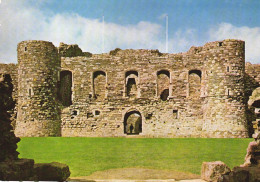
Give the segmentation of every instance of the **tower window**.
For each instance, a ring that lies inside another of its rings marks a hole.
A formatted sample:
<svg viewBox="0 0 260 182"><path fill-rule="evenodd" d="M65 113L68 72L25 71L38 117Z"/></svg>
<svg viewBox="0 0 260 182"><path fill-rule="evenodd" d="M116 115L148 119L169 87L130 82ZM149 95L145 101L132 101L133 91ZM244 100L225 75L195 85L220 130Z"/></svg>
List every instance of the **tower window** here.
<svg viewBox="0 0 260 182"><path fill-rule="evenodd" d="M97 115L95 116L100 115L100 111L99 110L95 110L95 115Z"/></svg>
<svg viewBox="0 0 260 182"><path fill-rule="evenodd" d="M27 51L27 47L24 47L24 51Z"/></svg>
<svg viewBox="0 0 260 182"><path fill-rule="evenodd" d="M78 115L78 113L75 109L73 112L72 110L72 115Z"/></svg>
<svg viewBox="0 0 260 182"><path fill-rule="evenodd" d="M178 110L173 110L173 117L174 119L178 119Z"/></svg>

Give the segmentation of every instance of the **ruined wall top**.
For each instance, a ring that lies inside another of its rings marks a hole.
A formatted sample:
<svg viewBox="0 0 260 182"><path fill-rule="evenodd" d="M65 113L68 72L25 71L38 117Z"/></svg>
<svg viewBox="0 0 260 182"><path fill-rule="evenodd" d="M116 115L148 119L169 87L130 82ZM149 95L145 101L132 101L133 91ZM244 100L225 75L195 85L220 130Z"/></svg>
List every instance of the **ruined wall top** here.
<svg viewBox="0 0 260 182"><path fill-rule="evenodd" d="M74 46L74 54L71 55L73 56L64 56L64 54L61 54L61 57L75 57L77 56L90 57L93 59L108 59L127 58L125 57L132 58L142 58L140 57L147 58L157 58L161 59L174 58L180 59L183 57L191 55L199 54L203 54L214 53L218 51L223 51L226 49L232 49L236 47L242 50L244 49L245 42L241 40L231 39L226 39L222 41L219 41L209 42L202 46L197 47L193 46L186 52L176 53L161 53L159 50L155 49L150 49L152 50L146 49L128 49L122 50L119 48L112 50L108 53L99 54L95 54L87 56L83 53L82 54L78 54L76 53L79 48L78 45L66 45L68 50L72 50ZM59 47L64 47L64 44L60 44L63 45ZM71 48L68 46L72 46Z"/></svg>

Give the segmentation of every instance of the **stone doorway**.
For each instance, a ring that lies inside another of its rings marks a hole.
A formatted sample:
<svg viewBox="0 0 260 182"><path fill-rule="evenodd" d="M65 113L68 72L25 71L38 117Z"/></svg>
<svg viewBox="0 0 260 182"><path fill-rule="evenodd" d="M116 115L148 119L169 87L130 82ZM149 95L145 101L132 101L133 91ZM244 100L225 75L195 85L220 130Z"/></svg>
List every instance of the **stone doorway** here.
<svg viewBox="0 0 260 182"><path fill-rule="evenodd" d="M137 135L142 132L142 120L141 113L138 111L129 111L131 112L127 112L124 117L124 133L128 135Z"/></svg>

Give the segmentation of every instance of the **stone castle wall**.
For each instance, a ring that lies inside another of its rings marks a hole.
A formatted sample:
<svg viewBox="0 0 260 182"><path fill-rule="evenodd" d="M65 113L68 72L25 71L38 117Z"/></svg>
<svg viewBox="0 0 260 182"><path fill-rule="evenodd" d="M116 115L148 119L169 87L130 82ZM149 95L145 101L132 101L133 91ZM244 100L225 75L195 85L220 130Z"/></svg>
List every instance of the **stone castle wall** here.
<svg viewBox="0 0 260 182"><path fill-rule="evenodd" d="M192 47L187 53L171 54L163 54L153 50L118 50L110 54L79 56L78 46L70 47L64 43L57 51L51 43L35 41L23 42L18 45L19 75L19 85L21 89L23 104L18 104L20 112L23 105L23 114L18 115L18 123L23 123L16 129L24 136L51 136L59 130L57 125L61 122L61 136L122 136L137 135L145 137L248 137L248 128L253 117L248 117L249 112L246 104L250 93L259 85L260 65L244 64L244 42L236 40L225 40L206 44L202 47ZM38 119L41 114L46 116L52 111L53 117ZM61 55L70 55L67 57L62 57L60 62L57 54L59 50ZM34 96L28 96L28 90L32 87ZM43 103L47 103L47 107L43 109ZM60 99L59 103L55 102L56 98ZM62 110L59 116L59 106ZM29 52L24 51L26 46ZM30 130L22 134L26 129ZM0 70L4 66L0 65ZM47 127L52 129L47 131Z"/></svg>
<svg viewBox="0 0 260 182"><path fill-rule="evenodd" d="M202 47L193 47L187 53L177 54L167 54L159 55L151 51L143 50L131 50L119 51L113 56L105 54L101 55L95 55L90 58L79 57L69 58L62 58L62 69L67 70L72 72L73 78L72 96L73 104L62 111L62 136L126 136L125 132L127 125L125 122L127 113L135 112L141 114L142 124L142 130L138 135L152 137L248 137L245 111L244 92L244 41L228 40L222 42L215 42L209 43ZM132 74L136 84L135 89L137 93L133 96L128 96L127 91L128 71ZM169 94L168 98L164 102L160 96L163 90L169 88ZM103 79L95 76L96 72L98 72ZM103 96L99 91L103 89Z"/></svg>

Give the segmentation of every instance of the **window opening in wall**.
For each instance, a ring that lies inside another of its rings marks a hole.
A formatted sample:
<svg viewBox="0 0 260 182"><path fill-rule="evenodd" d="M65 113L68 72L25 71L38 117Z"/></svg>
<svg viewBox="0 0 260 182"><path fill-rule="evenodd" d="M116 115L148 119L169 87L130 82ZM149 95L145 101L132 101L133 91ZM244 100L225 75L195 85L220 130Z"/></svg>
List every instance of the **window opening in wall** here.
<svg viewBox="0 0 260 182"><path fill-rule="evenodd" d="M190 70L189 73L189 96L195 98L200 97L201 87L201 78L202 72L199 70Z"/></svg>
<svg viewBox="0 0 260 182"><path fill-rule="evenodd" d="M147 119L151 119L153 114L154 113L147 113L145 117Z"/></svg>
<svg viewBox="0 0 260 182"><path fill-rule="evenodd" d="M139 111L133 111L126 113L124 117L124 133L128 135L137 135L142 132L142 119L141 115Z"/></svg>
<svg viewBox="0 0 260 182"><path fill-rule="evenodd" d="M157 72L157 96L160 96L161 99L165 101L169 95L170 78L170 72L166 70L162 70Z"/></svg>
<svg viewBox="0 0 260 182"><path fill-rule="evenodd" d="M223 44L223 42L219 42L219 46L220 48Z"/></svg>
<svg viewBox="0 0 260 182"><path fill-rule="evenodd" d="M72 110L72 115L78 115L78 111L74 110L73 112Z"/></svg>
<svg viewBox="0 0 260 182"><path fill-rule="evenodd" d="M27 47L24 47L24 51L27 51Z"/></svg>
<svg viewBox="0 0 260 182"><path fill-rule="evenodd" d="M90 118L94 117L93 113L87 113L87 118Z"/></svg>
<svg viewBox="0 0 260 182"><path fill-rule="evenodd" d="M72 103L72 72L67 70L60 72L60 82L59 86L58 97L61 102L63 105L64 106L70 106Z"/></svg>
<svg viewBox="0 0 260 182"><path fill-rule="evenodd" d="M127 86L127 96L131 97L136 95L137 87L136 86L136 82L134 78L129 78L127 84L126 88Z"/></svg>
<svg viewBox="0 0 260 182"><path fill-rule="evenodd" d="M228 88L227 90L227 94L229 97L230 93L230 90Z"/></svg>
<svg viewBox="0 0 260 182"><path fill-rule="evenodd" d="M157 76L164 74L165 75L168 77L170 77L170 74L168 70L162 70L157 72Z"/></svg>
<svg viewBox="0 0 260 182"><path fill-rule="evenodd" d="M97 71L93 73L93 90L94 92L93 97L98 100L103 100L105 98L106 88L106 73L102 71Z"/></svg>
<svg viewBox="0 0 260 182"><path fill-rule="evenodd" d="M164 89L160 95L160 99L163 101L166 101L169 95L169 89L165 89L165 91Z"/></svg>
<svg viewBox="0 0 260 182"><path fill-rule="evenodd" d="M230 70L228 65L227 68L227 72L231 71Z"/></svg>
<svg viewBox="0 0 260 182"><path fill-rule="evenodd" d="M100 115L100 111L99 110L95 110L95 114L96 116Z"/></svg>
<svg viewBox="0 0 260 182"><path fill-rule="evenodd" d="M131 97L129 98L133 97L137 97L138 93L137 84L138 86L138 72L136 71L128 71L127 73L126 71L125 78L126 92L126 96Z"/></svg>
<svg viewBox="0 0 260 182"><path fill-rule="evenodd" d="M174 119L178 119L178 110L173 110L173 117Z"/></svg>
<svg viewBox="0 0 260 182"><path fill-rule="evenodd" d="M29 91L29 96L31 96L31 89L29 89L29 90L28 93Z"/></svg>

